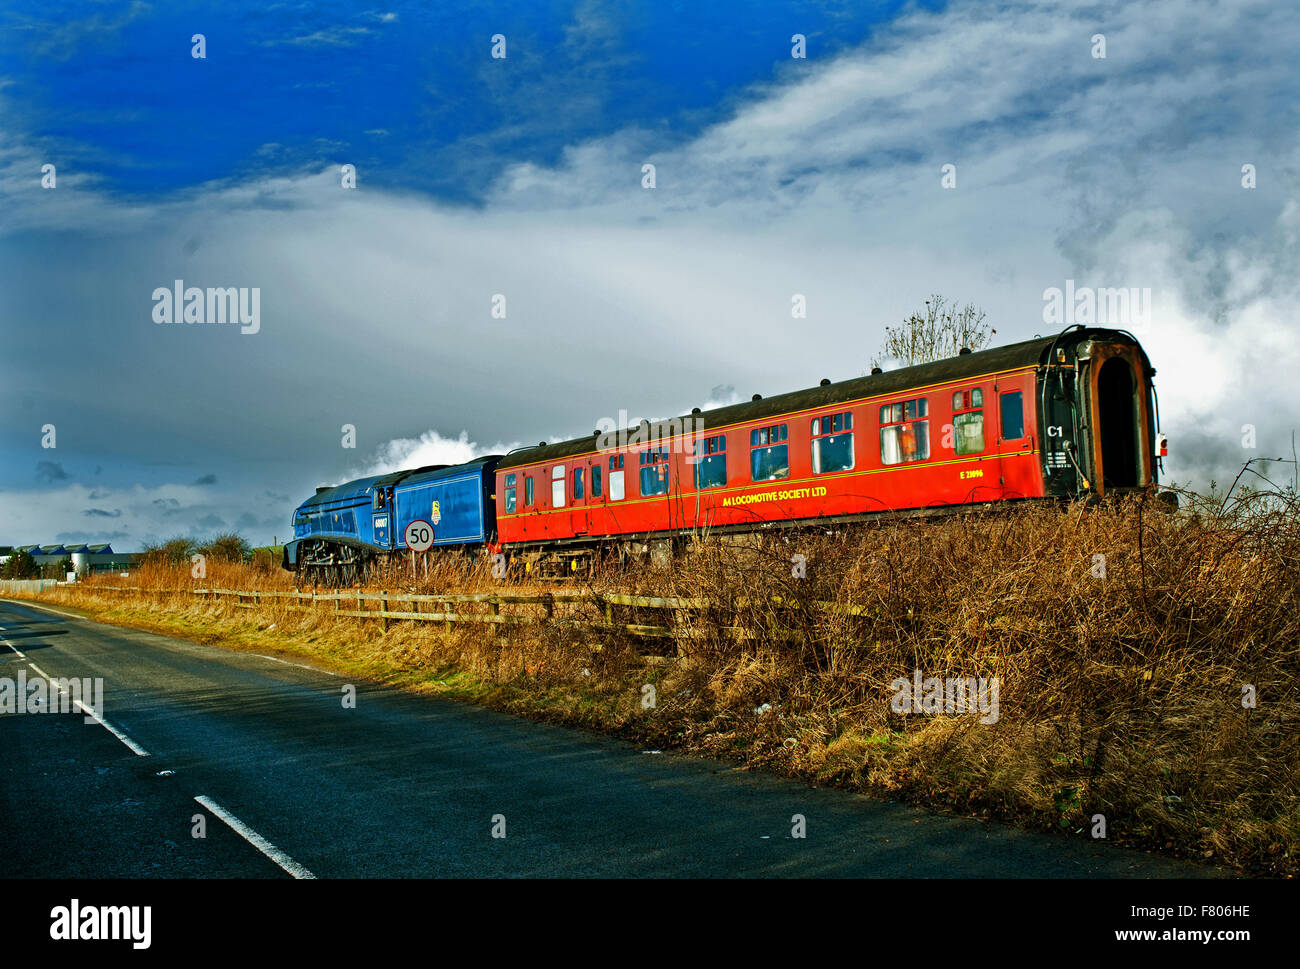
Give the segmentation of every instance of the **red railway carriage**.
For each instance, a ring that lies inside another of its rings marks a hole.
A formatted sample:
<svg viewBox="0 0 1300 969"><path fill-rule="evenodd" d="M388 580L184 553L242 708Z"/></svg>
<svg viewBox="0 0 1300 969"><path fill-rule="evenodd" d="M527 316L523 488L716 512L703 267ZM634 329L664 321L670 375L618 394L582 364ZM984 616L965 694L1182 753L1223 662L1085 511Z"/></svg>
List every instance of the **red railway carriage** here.
<svg viewBox="0 0 1300 969"><path fill-rule="evenodd" d="M657 539L705 530L739 531L819 520L843 521L891 512L1154 486L1162 442L1155 420L1153 370L1137 340L1123 331L1073 327L1058 335L840 382L661 422L513 452L496 469L496 518L500 546L514 550L589 546L616 539Z"/></svg>

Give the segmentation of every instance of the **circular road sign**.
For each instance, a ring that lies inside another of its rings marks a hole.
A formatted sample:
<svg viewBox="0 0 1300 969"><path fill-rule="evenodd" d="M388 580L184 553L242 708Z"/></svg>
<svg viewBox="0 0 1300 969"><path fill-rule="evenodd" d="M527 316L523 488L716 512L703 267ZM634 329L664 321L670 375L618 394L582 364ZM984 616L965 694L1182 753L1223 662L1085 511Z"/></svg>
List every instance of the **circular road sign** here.
<svg viewBox="0 0 1300 969"><path fill-rule="evenodd" d="M404 533L404 542L411 551L421 552L429 550L434 544L434 527L424 520L413 520L406 527Z"/></svg>

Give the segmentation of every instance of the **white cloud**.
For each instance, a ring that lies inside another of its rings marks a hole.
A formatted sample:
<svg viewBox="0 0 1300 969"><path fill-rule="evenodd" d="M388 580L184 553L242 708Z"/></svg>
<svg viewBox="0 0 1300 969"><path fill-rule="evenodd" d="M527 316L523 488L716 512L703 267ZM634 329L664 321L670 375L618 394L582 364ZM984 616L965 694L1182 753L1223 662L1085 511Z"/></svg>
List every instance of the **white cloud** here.
<svg viewBox="0 0 1300 969"><path fill-rule="evenodd" d="M463 430L454 438L445 437L431 428L415 438L404 438L387 441L378 448L363 468L351 474L349 478L386 474L397 471L434 465L458 465L489 454L503 455L520 445L498 443L488 448L470 440L468 432Z"/></svg>

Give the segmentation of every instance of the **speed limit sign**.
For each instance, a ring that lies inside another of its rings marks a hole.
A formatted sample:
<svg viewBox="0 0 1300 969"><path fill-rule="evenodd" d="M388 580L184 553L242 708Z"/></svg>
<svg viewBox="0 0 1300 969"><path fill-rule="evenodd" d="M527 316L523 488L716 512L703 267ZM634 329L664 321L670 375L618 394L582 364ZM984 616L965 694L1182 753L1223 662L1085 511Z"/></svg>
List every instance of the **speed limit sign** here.
<svg viewBox="0 0 1300 969"><path fill-rule="evenodd" d="M434 542L434 530L431 524L422 520L413 520L406 527L404 533L404 542L411 551L421 552L429 550Z"/></svg>

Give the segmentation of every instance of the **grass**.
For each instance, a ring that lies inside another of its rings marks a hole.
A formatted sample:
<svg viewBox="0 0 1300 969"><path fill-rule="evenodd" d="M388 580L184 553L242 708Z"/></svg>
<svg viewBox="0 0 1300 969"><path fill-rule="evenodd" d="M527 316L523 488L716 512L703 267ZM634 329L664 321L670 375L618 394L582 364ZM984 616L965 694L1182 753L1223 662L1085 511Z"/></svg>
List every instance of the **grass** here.
<svg viewBox="0 0 1300 969"><path fill-rule="evenodd" d="M328 607L296 613L273 601L249 610L191 596L186 587L291 588L290 576L277 570L213 563L201 582L182 568L154 567L125 580L145 588L141 593L107 592L95 582L45 593L42 598L81 607L98 618L236 648L289 655L339 671L543 719L615 734L642 744L714 756L803 779L1086 839L1102 814L1109 841L1233 866L1244 872L1291 876L1300 856L1300 736L1300 523L1293 505L1273 498L1169 515L1142 499L1101 506L1029 507L1003 514L895 522L843 533L700 542L671 565L605 566L582 583L589 590L746 601L675 619L696 634L659 663L646 660L646 642L574 623L601 618L596 606L560 607L549 625L492 628L393 621L385 633L376 622L334 617ZM981 724L978 713L896 713L891 683L920 669L925 677L998 677L998 720ZM443 560L417 582L400 568L377 578L377 587L423 591L540 591L541 587L493 579L486 562ZM617 621L661 625L671 613L622 607ZM853 604L861 614L820 609L816 602ZM725 626L744 626L755 638L739 641ZM795 554L806 556L806 576L795 577Z"/></svg>

